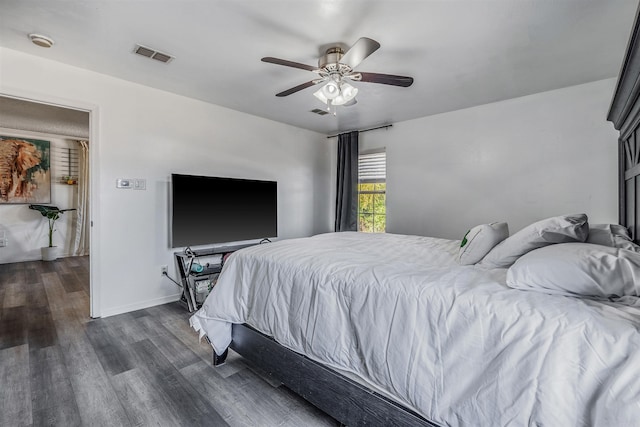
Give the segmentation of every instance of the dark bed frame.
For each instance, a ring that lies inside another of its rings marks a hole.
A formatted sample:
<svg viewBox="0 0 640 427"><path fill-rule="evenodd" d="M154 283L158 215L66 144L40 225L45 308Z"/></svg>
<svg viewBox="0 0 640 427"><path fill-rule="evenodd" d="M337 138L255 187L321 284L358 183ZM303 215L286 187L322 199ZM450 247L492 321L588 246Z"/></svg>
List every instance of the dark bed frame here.
<svg viewBox="0 0 640 427"><path fill-rule="evenodd" d="M352 426L391 425L396 426L417 427L438 426L413 411L396 403L374 391L357 383L327 367L280 345L270 338L246 325L233 324L231 348L257 367L345 425ZM618 142L619 160L619 223L628 227L636 244L640 241L640 46L637 11L635 21L609 113L607 118L620 133ZM218 357L214 355L214 365L223 363L226 356Z"/></svg>
<svg viewBox="0 0 640 427"><path fill-rule="evenodd" d="M276 341L245 324L233 324L231 348L246 359L251 365L260 369L273 379L281 383L344 425L351 426L438 427L410 409L404 407L374 391L323 365L280 345ZM214 365L224 361L214 355Z"/></svg>
<svg viewBox="0 0 640 427"><path fill-rule="evenodd" d="M640 48L638 11L636 16L617 84L607 119L612 122L616 130L620 132L618 143L618 149L619 213L619 223L628 228L634 241L640 244L640 128Z"/></svg>

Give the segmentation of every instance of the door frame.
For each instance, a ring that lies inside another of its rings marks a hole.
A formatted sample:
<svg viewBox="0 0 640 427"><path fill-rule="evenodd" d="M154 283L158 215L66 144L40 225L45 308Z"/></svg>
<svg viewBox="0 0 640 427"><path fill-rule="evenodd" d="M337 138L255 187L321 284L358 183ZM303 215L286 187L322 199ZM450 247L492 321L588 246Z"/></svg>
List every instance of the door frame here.
<svg viewBox="0 0 640 427"><path fill-rule="evenodd" d="M89 190L90 228L89 244L90 258L89 274L90 286L90 318L96 318L101 317L100 303L101 291L99 268L99 227L95 227L99 222L99 198L93 196L99 193L99 163L98 159L99 147L99 109L98 105L76 100L56 97L41 93L32 92L10 87L1 87L0 96L8 97L36 103L45 104L63 108L89 112L89 171L90 183Z"/></svg>

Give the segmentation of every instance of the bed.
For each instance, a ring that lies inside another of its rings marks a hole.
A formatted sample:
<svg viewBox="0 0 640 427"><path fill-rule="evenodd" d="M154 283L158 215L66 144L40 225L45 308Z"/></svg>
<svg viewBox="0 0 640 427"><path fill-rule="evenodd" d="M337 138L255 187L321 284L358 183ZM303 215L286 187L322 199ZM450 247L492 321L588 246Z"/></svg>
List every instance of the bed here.
<svg viewBox="0 0 640 427"><path fill-rule="evenodd" d="M192 319L193 328L207 335L217 354L223 354L232 341L267 336L279 345L342 376L378 399L397 408L410 417L405 425L574 425L632 425L637 419L640 403L640 309L637 298L578 298L512 289L506 285L508 269L458 264L460 241L414 236L344 232L283 241L244 249L231 256L205 305ZM339 414L335 417L347 425L403 425L384 409L366 409L354 419ZM268 342L256 343L260 360L283 367L279 356L274 358ZM287 360L283 368L271 367L268 371L283 374L299 362ZM305 381L296 373L293 388ZM242 323L252 327L234 331ZM241 354L256 351L240 347ZM330 415L334 404L327 403Z"/></svg>
<svg viewBox="0 0 640 427"><path fill-rule="evenodd" d="M538 426L637 425L640 408L640 271L638 250L640 219L640 52L636 19L608 117L619 132L619 225L587 225L587 231L567 242L550 233L544 245L532 244L502 264L485 260L513 236L492 241L487 254L467 253L474 262L461 264L461 246L470 235L460 241L388 234L335 233L256 246L236 252L227 260L221 278L202 308L191 319L192 326L213 343L214 363L222 363L228 346L345 425L444 426L534 425Z"/></svg>

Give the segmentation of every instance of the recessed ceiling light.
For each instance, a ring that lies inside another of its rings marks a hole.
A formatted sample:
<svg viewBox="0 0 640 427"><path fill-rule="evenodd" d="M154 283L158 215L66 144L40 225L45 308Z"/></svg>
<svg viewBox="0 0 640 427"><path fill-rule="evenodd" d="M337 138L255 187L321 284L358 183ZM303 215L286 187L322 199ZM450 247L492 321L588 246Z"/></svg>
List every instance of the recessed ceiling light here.
<svg viewBox="0 0 640 427"><path fill-rule="evenodd" d="M54 41L50 38L46 36L37 34L29 34L29 37L33 43L40 47L49 48L54 45Z"/></svg>

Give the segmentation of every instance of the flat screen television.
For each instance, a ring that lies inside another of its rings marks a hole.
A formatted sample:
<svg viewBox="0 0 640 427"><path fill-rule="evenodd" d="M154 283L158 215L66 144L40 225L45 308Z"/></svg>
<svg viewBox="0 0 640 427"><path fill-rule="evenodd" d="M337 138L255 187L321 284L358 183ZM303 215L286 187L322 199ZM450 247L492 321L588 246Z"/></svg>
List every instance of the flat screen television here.
<svg viewBox="0 0 640 427"><path fill-rule="evenodd" d="M176 174L171 174L171 221L170 240L173 248L250 240L277 237L277 182L255 180Z"/></svg>

